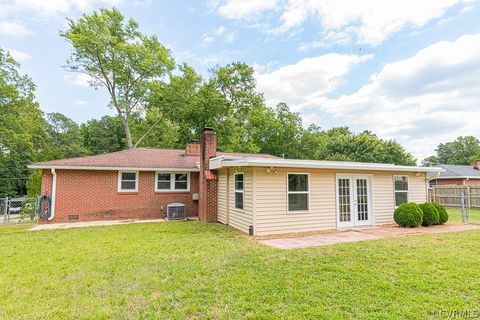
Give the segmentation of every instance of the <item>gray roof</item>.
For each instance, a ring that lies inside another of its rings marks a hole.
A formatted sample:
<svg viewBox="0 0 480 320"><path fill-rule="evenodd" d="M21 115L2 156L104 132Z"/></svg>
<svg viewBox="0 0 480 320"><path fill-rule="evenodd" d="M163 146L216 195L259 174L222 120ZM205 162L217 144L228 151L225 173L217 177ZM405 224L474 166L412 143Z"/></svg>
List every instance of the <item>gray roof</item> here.
<svg viewBox="0 0 480 320"><path fill-rule="evenodd" d="M444 169L445 171L441 173L440 174L439 178L467 178L465 177L473 178L471 177L477 178L477 176L480 180L480 170L474 169L472 165L456 165L442 164L438 164L440 165L436 165L436 167L440 167ZM427 174L430 178L435 176L435 174Z"/></svg>

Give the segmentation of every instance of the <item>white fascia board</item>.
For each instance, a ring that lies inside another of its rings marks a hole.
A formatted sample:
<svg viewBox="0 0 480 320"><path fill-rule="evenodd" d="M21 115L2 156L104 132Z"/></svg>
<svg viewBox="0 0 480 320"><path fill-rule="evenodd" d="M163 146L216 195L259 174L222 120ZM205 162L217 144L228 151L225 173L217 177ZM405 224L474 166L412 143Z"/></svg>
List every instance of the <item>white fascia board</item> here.
<svg viewBox="0 0 480 320"><path fill-rule="evenodd" d="M431 172L435 173L444 171L444 169L437 167L398 166L391 164L369 163L350 162L330 161L308 160L283 159L257 158L226 157L222 156L220 157L212 158L210 161L210 169L218 169L224 167L245 167L249 166L254 167L274 167L297 168L327 169L348 170L361 170L384 171L411 172Z"/></svg>
<svg viewBox="0 0 480 320"><path fill-rule="evenodd" d="M128 167L112 167L90 166L73 166L51 165L33 164L26 167L32 169L46 169L69 170L93 170L100 171L98 170L115 171L164 171L185 172L199 172L199 168L150 168Z"/></svg>

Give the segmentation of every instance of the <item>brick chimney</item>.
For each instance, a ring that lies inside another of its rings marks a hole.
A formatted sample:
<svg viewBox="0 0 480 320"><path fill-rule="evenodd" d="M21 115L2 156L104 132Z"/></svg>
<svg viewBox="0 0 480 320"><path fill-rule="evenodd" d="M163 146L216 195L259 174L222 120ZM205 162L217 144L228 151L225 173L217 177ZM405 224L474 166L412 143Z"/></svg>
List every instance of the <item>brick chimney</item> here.
<svg viewBox="0 0 480 320"><path fill-rule="evenodd" d="M209 160L216 156L216 133L214 129L207 127L203 129L200 139L200 163L199 186L199 220L209 222L217 222L217 178L214 172L209 169Z"/></svg>
<svg viewBox="0 0 480 320"><path fill-rule="evenodd" d="M186 144L185 153L185 155L200 155L200 145L198 141L199 140L193 139L188 143Z"/></svg>
<svg viewBox="0 0 480 320"><path fill-rule="evenodd" d="M480 159L478 160L476 160L473 165L473 168L477 170L480 170Z"/></svg>

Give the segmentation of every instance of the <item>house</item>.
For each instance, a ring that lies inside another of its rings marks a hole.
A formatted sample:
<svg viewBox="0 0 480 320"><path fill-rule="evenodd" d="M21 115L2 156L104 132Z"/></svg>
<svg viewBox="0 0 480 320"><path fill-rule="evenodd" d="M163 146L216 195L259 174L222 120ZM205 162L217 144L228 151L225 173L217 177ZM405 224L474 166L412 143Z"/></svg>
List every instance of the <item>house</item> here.
<svg viewBox="0 0 480 320"><path fill-rule="evenodd" d="M476 160L473 165L458 165L440 164L437 166L445 170L439 174L430 173L428 176L429 183L429 187L432 188L437 185L461 185L465 186L480 185L480 160Z"/></svg>
<svg viewBox="0 0 480 320"><path fill-rule="evenodd" d="M116 219L147 219L164 217L167 205L174 202L185 204L189 216L197 216L201 221L222 223L254 235L263 235L360 226L372 226L392 223L395 206L407 201L421 203L427 201L426 174L442 172L442 168L406 166L388 164L284 159L262 154L227 153L216 151L216 132L210 128L205 128L201 135L200 143L188 143L185 150L141 148L99 155L31 164L30 169L43 169L42 193L52 197L50 222L59 222Z"/></svg>

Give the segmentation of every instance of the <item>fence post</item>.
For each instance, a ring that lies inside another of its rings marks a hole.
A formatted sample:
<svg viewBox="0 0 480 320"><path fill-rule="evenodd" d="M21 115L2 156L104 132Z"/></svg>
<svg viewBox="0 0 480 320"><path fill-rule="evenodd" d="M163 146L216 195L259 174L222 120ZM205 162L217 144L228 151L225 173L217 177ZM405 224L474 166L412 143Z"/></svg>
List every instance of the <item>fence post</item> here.
<svg viewBox="0 0 480 320"><path fill-rule="evenodd" d="M431 202L436 202L436 186L433 186L432 195L432 199L433 201Z"/></svg>
<svg viewBox="0 0 480 320"><path fill-rule="evenodd" d="M467 218L465 204L465 190L462 190L461 193L461 206L462 222L465 223L467 222Z"/></svg>
<svg viewBox="0 0 480 320"><path fill-rule="evenodd" d="M8 197L7 197L3 200L5 200L4 207L4 222L6 225L7 221L8 209Z"/></svg>
<svg viewBox="0 0 480 320"><path fill-rule="evenodd" d="M466 198L467 203L466 207L467 209L471 209L471 201L470 192L470 188L468 185L466 188L467 195Z"/></svg>

